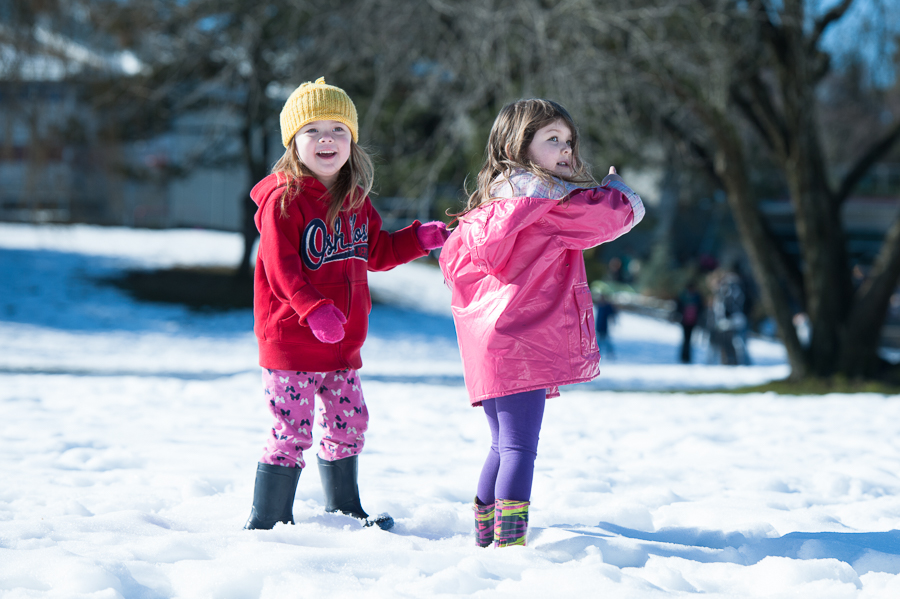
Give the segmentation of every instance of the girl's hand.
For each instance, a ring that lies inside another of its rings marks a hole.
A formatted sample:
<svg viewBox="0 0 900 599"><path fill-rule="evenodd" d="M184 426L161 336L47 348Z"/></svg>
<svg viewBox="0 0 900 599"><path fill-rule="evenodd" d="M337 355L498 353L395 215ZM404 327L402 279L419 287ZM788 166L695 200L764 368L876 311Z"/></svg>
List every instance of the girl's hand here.
<svg viewBox="0 0 900 599"><path fill-rule="evenodd" d="M440 221L433 221L421 225L416 231L417 238L423 249L428 251L442 247L444 243L451 233L446 229L446 224Z"/></svg>
<svg viewBox="0 0 900 599"><path fill-rule="evenodd" d="M602 181L600 186L606 186L610 181L614 181L624 182L621 177L617 174L617 170L614 166L610 166L609 173Z"/></svg>
<svg viewBox="0 0 900 599"><path fill-rule="evenodd" d="M346 318L344 314L332 304L325 304L316 309L307 316L306 321L315 337L322 342L332 344L341 341L344 337L344 330L343 326L346 322Z"/></svg>

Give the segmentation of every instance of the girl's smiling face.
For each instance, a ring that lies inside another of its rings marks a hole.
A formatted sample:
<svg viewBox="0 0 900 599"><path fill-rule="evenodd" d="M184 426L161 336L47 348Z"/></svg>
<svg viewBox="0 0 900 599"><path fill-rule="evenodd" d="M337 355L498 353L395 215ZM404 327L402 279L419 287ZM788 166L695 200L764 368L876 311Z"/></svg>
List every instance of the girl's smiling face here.
<svg viewBox="0 0 900 599"><path fill-rule="evenodd" d="M566 123L562 120L557 120L536 131L532 140L527 149L527 156L535 163L553 174L561 176L569 176L573 175L572 132Z"/></svg>
<svg viewBox="0 0 900 599"><path fill-rule="evenodd" d="M320 120L308 123L302 127L294 137L294 146L300 160L326 188L330 189L335 181L341 169L348 160L350 153L352 138L349 128L339 121L327 120Z"/></svg>

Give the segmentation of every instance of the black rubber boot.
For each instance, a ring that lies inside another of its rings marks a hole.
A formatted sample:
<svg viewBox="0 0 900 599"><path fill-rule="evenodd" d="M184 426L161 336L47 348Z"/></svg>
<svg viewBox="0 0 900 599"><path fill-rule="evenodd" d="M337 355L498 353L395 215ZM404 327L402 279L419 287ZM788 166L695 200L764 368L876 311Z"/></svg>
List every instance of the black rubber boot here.
<svg viewBox="0 0 900 599"><path fill-rule="evenodd" d="M292 510L296 489L301 472L300 468L280 466L259 463L257 468L254 492L253 504L250 517L245 525L244 529L272 529L277 522L294 524Z"/></svg>
<svg viewBox="0 0 900 599"><path fill-rule="evenodd" d="M317 456L318 467L326 499L326 512L332 513L337 512L362 520L365 526L376 525L383 530L387 530L393 527L395 521L387 514L380 514L371 519L361 506L357 482L358 478L358 455L334 461L326 461Z"/></svg>

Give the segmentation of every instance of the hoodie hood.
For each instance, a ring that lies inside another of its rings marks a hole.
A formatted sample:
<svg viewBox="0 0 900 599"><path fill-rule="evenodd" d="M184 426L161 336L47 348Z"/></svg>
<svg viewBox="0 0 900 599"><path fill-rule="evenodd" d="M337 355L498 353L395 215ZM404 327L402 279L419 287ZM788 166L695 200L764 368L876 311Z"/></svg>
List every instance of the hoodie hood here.
<svg viewBox="0 0 900 599"><path fill-rule="evenodd" d="M286 177L276 173L272 173L257 183L252 189L250 193L251 199L256 203L259 208L253 218L259 230L262 210L268 202L277 202L281 197L287 182ZM302 189L323 193L327 193L326 189L318 180L313 177L305 177L302 184Z"/></svg>
<svg viewBox="0 0 900 599"><path fill-rule="evenodd" d="M280 177L274 173L269 175L257 183L252 189L250 193L251 199L256 203L259 208L254 216L254 220L259 231L261 225L260 221L262 210L267 203L272 201L276 201L280 198L286 183L283 179L280 183L279 181Z"/></svg>

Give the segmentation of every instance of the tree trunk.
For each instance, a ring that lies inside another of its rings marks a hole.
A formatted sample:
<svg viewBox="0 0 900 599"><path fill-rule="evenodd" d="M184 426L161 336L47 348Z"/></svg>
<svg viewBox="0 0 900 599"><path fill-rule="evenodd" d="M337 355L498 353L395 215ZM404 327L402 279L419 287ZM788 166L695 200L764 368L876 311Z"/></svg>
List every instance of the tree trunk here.
<svg viewBox="0 0 900 599"><path fill-rule="evenodd" d="M250 123L248 119L244 134L248 173L251 180L242 200L242 221L243 249L241 261L236 272L236 277L240 279L249 279L251 274L251 262L253 246L259 234L254 219L258 207L249 195L254 185L268 175L268 167L265 158L269 140L269 135L265 124ZM254 129L261 139L257 142L261 147L254 148Z"/></svg>
<svg viewBox="0 0 900 599"><path fill-rule="evenodd" d="M846 241L839 210L825 186L824 173L816 156L818 148L812 145L795 149L796 154L790 157L786 171L803 264L804 287L806 291L806 311L810 320L811 334L808 356L810 374L817 376L829 376L836 371L850 306L851 283L846 252Z"/></svg>
<svg viewBox="0 0 900 599"><path fill-rule="evenodd" d="M261 75L261 68L264 63L261 56L262 48L257 42L250 52L254 69L246 82L247 90L244 113L246 119L242 130L243 154L245 158L249 177L249 184L242 201L242 230L244 244L241 261L236 272L236 279L249 279L251 275L251 260L253 246L258 235L254 219L257 206L249 196L253 186L268 174L267 156L269 139L268 124L268 100L264 92L269 82Z"/></svg>
<svg viewBox="0 0 900 599"><path fill-rule="evenodd" d="M790 305L789 292L780 282L776 273L780 272L778 262L781 258L776 248L770 243L762 216L751 193L739 134L724 115L719 115L713 128L716 136L717 148L715 162L716 173L725 186L730 207L758 286L763 303L768 314L774 318L781 339L785 346L792 372L790 378L801 379L808 375L808 357L798 338L793 322L793 312Z"/></svg>
<svg viewBox="0 0 900 599"><path fill-rule="evenodd" d="M849 318L839 360L839 371L851 377L869 377L877 375L880 362L877 352L880 345L881 333L887 314L889 303L900 278L900 217L893 224L886 237L878 257L868 278L855 295L853 308Z"/></svg>
<svg viewBox="0 0 900 599"><path fill-rule="evenodd" d="M249 192L252 186L248 190L241 202L242 214L242 225L243 247L242 256L235 274L236 278L242 280L249 279L252 271L250 262L252 257L252 250L258 234L254 220L257 206L250 197Z"/></svg>
<svg viewBox="0 0 900 599"><path fill-rule="evenodd" d="M784 114L785 143L778 145L794 211L796 228L800 245L807 302L806 309L810 321L811 335L808 355L810 374L817 376L831 376L836 370L850 305L852 287L846 253L846 238L841 221L840 206L830 191L819 136L814 94L816 86L815 58L809 47L803 30L804 6L800 0L785 2L784 18L776 34L770 37L770 51L778 58L776 69Z"/></svg>

